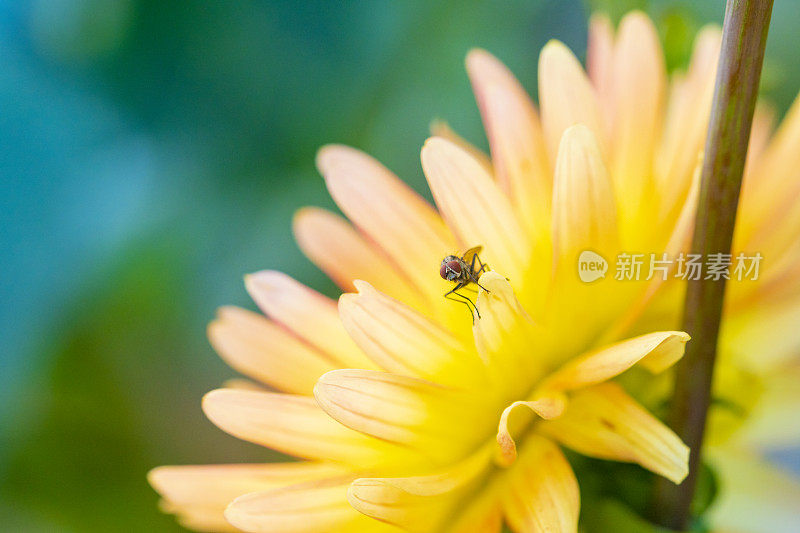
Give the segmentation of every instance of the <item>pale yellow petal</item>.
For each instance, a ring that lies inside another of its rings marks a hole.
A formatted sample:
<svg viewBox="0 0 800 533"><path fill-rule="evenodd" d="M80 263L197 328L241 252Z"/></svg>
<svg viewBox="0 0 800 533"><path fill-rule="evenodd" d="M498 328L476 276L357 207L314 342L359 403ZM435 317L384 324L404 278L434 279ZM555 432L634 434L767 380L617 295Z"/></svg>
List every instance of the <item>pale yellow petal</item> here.
<svg viewBox="0 0 800 533"><path fill-rule="evenodd" d="M484 367L473 348L436 323L399 302L377 291L366 282L356 282L359 294L344 294L339 301L340 313L344 326L354 340L369 357L382 368L393 373L435 381L442 384L462 387L473 386L483 381Z"/></svg>
<svg viewBox="0 0 800 533"><path fill-rule="evenodd" d="M598 137L605 136L605 131L601 121L601 116L596 94L580 63L574 55L562 42L551 41L542 49L539 60L539 96L543 127L551 160L555 162L563 132L574 124L584 124Z"/></svg>
<svg viewBox="0 0 800 533"><path fill-rule="evenodd" d="M489 413L476 404L477 398L466 392L457 392L423 380L383 372L362 370L337 370L322 376L315 388L315 397L320 407L329 415L347 427L384 441L402 446L438 463L451 461L471 448L482 435L481 428L490 428Z"/></svg>
<svg viewBox="0 0 800 533"><path fill-rule="evenodd" d="M301 341L276 324L257 313L234 307L223 307L218 310L218 318L210 323L208 329L208 336L213 347L226 363L236 370L261 382L286 392L310 394L317 379L323 374L339 366L327 355Z"/></svg>
<svg viewBox="0 0 800 533"><path fill-rule="evenodd" d="M360 234L348 222L337 215L320 208L306 207L298 211L294 217L293 228L296 240L303 253L344 290L351 292L354 288L353 281L357 279L366 280L383 292L419 308L424 300L408 278L403 276L386 254Z"/></svg>
<svg viewBox="0 0 800 533"><path fill-rule="evenodd" d="M800 366L796 362L795 366L779 368L766 378L764 390L748 417L745 425L736 433L736 441L752 449L770 451L797 447L800 442L800 426L797 422L800 405Z"/></svg>
<svg viewBox="0 0 800 533"><path fill-rule="evenodd" d="M422 166L437 204L448 223L465 248L482 245L481 257L493 270L497 270L517 283L522 283L531 255L531 245L520 225L507 198L481 165L467 151L444 139L431 137L422 149Z"/></svg>
<svg viewBox="0 0 800 533"><path fill-rule="evenodd" d="M754 176L753 170L758 164L765 151L769 144L775 126L776 116L776 110L769 104L763 101L757 101L754 113L749 143L742 187L742 196L750 194L749 187L758 186L757 176Z"/></svg>
<svg viewBox="0 0 800 533"><path fill-rule="evenodd" d="M481 113L490 144L495 176L503 189L509 196L518 216L533 238L540 238L546 231L550 209L551 187L551 176L543 137L536 109L529 96L513 75L500 61L484 50L474 49L467 54L466 65Z"/></svg>
<svg viewBox="0 0 800 533"><path fill-rule="evenodd" d="M769 464L765 459L754 454L732 449L710 448L707 453L709 462L719 477L720 491L714 503L707 514L708 521L716 531L739 531L751 533L795 533L800 530L800 479L781 469L777 465Z"/></svg>
<svg viewBox="0 0 800 533"><path fill-rule="evenodd" d="M800 189L800 182L798 178L800 165L800 151L796 149L800 141L800 96L798 96L766 149L753 168L741 201L739 218L743 220L742 235L738 235L738 246L745 251L757 250L777 264L796 244L800 235L800 208L796 199ZM775 220L780 220L780 224L776 224Z"/></svg>
<svg viewBox="0 0 800 533"><path fill-rule="evenodd" d="M442 284L435 271L442 258L457 249L456 243L441 218L431 206L387 169L375 160L360 151L344 146L331 145L320 149L317 158L317 166L325 178L331 195L342 210L354 224L382 249L403 274L428 295L438 295Z"/></svg>
<svg viewBox="0 0 800 533"><path fill-rule="evenodd" d="M381 463L394 452L401 459L401 452L387 443L383 443L348 428L328 416L311 397L272 393L224 389L219 389L206 394L203 399L203 409L207 417L222 430L236 437L302 458L326 460L365 467Z"/></svg>
<svg viewBox="0 0 800 533"><path fill-rule="evenodd" d="M740 308L726 317L722 327L720 342L724 350L736 355L736 363L758 374L774 372L793 360L797 361L797 355L800 351L800 330L797 326L800 322L800 298L795 297L782 300L772 300L760 305L752 304L744 308Z"/></svg>
<svg viewBox="0 0 800 533"><path fill-rule="evenodd" d="M276 271L262 271L246 276L246 287L252 298L266 314L292 332L304 342L327 354L341 367L368 368L378 368L363 353L352 340L343 327L339 316L336 302L296 281L287 275Z"/></svg>
<svg viewBox="0 0 800 533"><path fill-rule="evenodd" d="M553 234L554 260L557 269L567 269L574 279L580 253L586 250L591 250L607 256L618 251L619 245L616 208L612 186L594 133L584 125L574 125L565 130L561 140L555 172L552 228Z"/></svg>
<svg viewBox="0 0 800 533"><path fill-rule="evenodd" d="M640 213L641 205L652 183L655 147L660 135L661 123L665 96L666 74L663 55L657 32L649 18L641 12L632 12L625 16L620 23L614 55L614 121L612 125L610 172L615 184L616 196L622 219L631 224Z"/></svg>
<svg viewBox="0 0 800 533"><path fill-rule="evenodd" d="M557 446L547 439L537 435L530 435L526 441L519 458L514 467L509 470L507 488L502 500L506 519L511 529L516 533L576 533L580 503L580 497L577 481L568 462Z"/></svg>
<svg viewBox="0 0 800 533"><path fill-rule="evenodd" d="M646 334L611 345L583 355L569 362L548 377L540 387L541 391L568 391L595 384L611 379L639 363L650 371L655 373L663 371L683 356L686 342L691 338L687 333L676 331L665 331Z"/></svg>
<svg viewBox="0 0 800 533"><path fill-rule="evenodd" d="M251 532L290 533L311 533L349 531L367 533L393 531L389 526L368 518L351 507L347 500L347 491L351 477L296 485L280 489L249 494L238 498L226 509L225 516L229 522L244 531Z"/></svg>
<svg viewBox="0 0 800 533"><path fill-rule="evenodd" d="M665 425L645 410L615 383L604 383L577 392L572 396L564 414L554 420L541 422L538 428L563 444L585 455L599 458L636 463L679 484L688 474L689 448Z"/></svg>
<svg viewBox="0 0 800 533"><path fill-rule="evenodd" d="M366 515L399 527L406 531L417 533L437 533L445 530L450 522L464 511L462 503L476 491L478 483L485 479L491 465L489 449L485 448L465 460L447 468L435 471L428 475L402 478L365 478L355 480L349 488L348 499L353 507Z"/></svg>

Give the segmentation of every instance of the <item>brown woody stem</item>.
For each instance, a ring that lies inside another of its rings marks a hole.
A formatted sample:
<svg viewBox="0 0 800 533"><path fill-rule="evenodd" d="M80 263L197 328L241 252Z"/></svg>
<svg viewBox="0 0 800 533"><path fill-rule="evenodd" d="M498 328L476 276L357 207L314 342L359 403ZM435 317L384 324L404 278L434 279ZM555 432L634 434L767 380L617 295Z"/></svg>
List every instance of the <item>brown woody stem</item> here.
<svg viewBox="0 0 800 533"><path fill-rule="evenodd" d="M724 20L722 44L702 170L700 194L691 251L706 258L715 253L730 253L741 184L759 83L773 0L728 0ZM682 328L692 336L682 361L677 365L674 396L671 404L670 425L691 449L689 476L678 486L660 478L656 485L653 513L654 520L661 525L676 530L686 530L691 520L690 506L694 495L708 408L710 401L713 371L723 304L725 279L688 281Z"/></svg>

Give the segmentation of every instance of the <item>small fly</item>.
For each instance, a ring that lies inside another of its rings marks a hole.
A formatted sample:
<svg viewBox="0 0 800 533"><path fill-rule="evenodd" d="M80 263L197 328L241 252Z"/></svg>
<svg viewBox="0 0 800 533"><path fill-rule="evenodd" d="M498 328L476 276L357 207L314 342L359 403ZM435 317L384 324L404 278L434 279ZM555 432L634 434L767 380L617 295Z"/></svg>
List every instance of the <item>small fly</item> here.
<svg viewBox="0 0 800 533"><path fill-rule="evenodd" d="M468 297L458 292L472 283L488 292L490 292L479 283L479 278L482 273L489 270L488 266L480 260L478 255L482 249L482 246L476 246L464 252L462 256L448 255L442 261L440 267L440 275L443 279L456 283L455 287L446 293L444 297L451 300L463 303L469 308L470 313L474 321L473 308L479 319L480 314L475 303Z"/></svg>

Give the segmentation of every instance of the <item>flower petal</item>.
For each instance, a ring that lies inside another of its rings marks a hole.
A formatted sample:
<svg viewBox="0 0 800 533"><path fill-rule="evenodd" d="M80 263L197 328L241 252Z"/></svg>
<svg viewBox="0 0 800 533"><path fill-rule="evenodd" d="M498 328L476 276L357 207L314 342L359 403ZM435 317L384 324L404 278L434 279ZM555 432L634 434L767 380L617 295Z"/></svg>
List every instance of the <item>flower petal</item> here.
<svg viewBox="0 0 800 533"><path fill-rule="evenodd" d="M566 397L560 393L552 396L538 398L531 401L515 401L504 410L500 418L496 440L499 446L499 455L497 459L502 466L510 466L517 458L516 442L512 436L512 432L516 434L521 433L520 429L527 429L532 418L531 415L522 420L518 419L514 421L514 428L511 427L510 420L512 412L518 411L517 407L526 407L528 416L532 413L546 420L557 418L562 415L566 407Z"/></svg>
<svg viewBox="0 0 800 533"><path fill-rule="evenodd" d="M700 31L695 41L693 53L688 72L685 78L676 76L672 83L667 110L663 136L655 156L655 175L657 189L662 196L663 212L668 213L678 208L690 185L698 156L702 152L707 130L716 75L717 62L721 41L721 32L718 26L707 26Z"/></svg>
<svg viewBox="0 0 800 533"><path fill-rule="evenodd" d="M488 155L465 139L452 129L446 121L437 119L431 122L429 129L431 136L444 138L449 141L459 146L472 155L484 168L487 172L492 173L493 169L492 162Z"/></svg>
<svg viewBox="0 0 800 533"><path fill-rule="evenodd" d="M715 531L745 531L755 533L796 533L800 525L800 479L782 470L750 452L728 449L712 448L708 450L709 461L720 477L720 493L707 514L708 521Z"/></svg>
<svg viewBox="0 0 800 533"><path fill-rule="evenodd" d="M542 346L542 336L517 299L508 281L496 272L487 272L480 277L480 285L485 288L480 290L477 300L477 306L480 311L480 318L473 327L475 345L486 366L487 377L506 398L514 399L526 394L530 386L543 372L547 363L541 354L548 352Z"/></svg>
<svg viewBox="0 0 800 533"><path fill-rule="evenodd" d="M179 505L174 505L166 501L160 501L160 507L161 511L170 514L174 514L178 523L183 527L189 530L193 531L213 533L236 533L240 530L231 525L224 517L224 509L212 508L201 506Z"/></svg>
<svg viewBox="0 0 800 533"><path fill-rule="evenodd" d="M332 213L321 208L305 207L295 214L293 226L295 237L303 253L345 291L350 291L354 289L353 281L357 279L368 281L387 294L421 308L424 300L419 292L407 278L403 277L391 260L385 254L356 231L347 221Z"/></svg>
<svg viewBox="0 0 800 533"><path fill-rule="evenodd" d="M537 112L529 96L510 71L499 61L486 51L475 49L467 54L466 63L467 69L489 139L496 178L510 198L518 216L533 238L538 240L546 231L549 221L551 190L551 178L545 145Z"/></svg>
<svg viewBox="0 0 800 533"><path fill-rule="evenodd" d="M283 391L297 393L310 394L317 379L323 374L338 367L330 357L304 343L279 326L259 314L236 307L223 307L218 310L218 318L209 324L208 333L211 344L220 356L234 369L244 374Z"/></svg>
<svg viewBox="0 0 800 533"><path fill-rule="evenodd" d="M431 137L422 149L422 165L437 205L464 247L483 245L482 257L492 267L518 283L522 283L526 269L531 257L531 246L512 210L508 199L499 189L485 169L467 151L444 139Z"/></svg>
<svg viewBox="0 0 800 533"><path fill-rule="evenodd" d="M399 478L365 478L354 480L348 492L348 499L353 507L366 515L399 527L406 531L423 533L444 531L452 519L463 511L458 508L464 497L477 488L477 484L484 479L490 468L490 450L486 447L467 459L445 469L423 476Z"/></svg>
<svg viewBox="0 0 800 533"><path fill-rule="evenodd" d="M434 273L443 256L457 248L455 241L442 220L432 207L388 170L374 159L359 151L348 147L331 145L320 149L317 158L318 168L325 178L329 191L337 204L353 223L373 241L379 245L406 277L427 294L438 296L441 287L440 280Z"/></svg>
<svg viewBox="0 0 800 533"><path fill-rule="evenodd" d="M342 474L343 469L329 464L302 462L293 463L166 466L155 468L148 473L148 481L170 504L214 507L218 507L221 514L225 507L234 499L244 494L326 477Z"/></svg>
<svg viewBox="0 0 800 533"><path fill-rule="evenodd" d="M543 126L551 161L555 161L562 135L567 128L578 123L585 124L597 137L606 134L601 122L601 117L596 94L580 63L571 51L561 42L553 40L545 45L540 54L539 61L539 96Z"/></svg>
<svg viewBox="0 0 800 533"><path fill-rule="evenodd" d="M353 339L370 358L382 368L392 373L430 380L446 385L466 387L482 382L484 367L474 350L442 327L413 310L377 291L369 283L357 281L358 294L344 294L339 301L340 314L345 328Z"/></svg>
<svg viewBox="0 0 800 533"><path fill-rule="evenodd" d="M571 396L568 408L560 418L540 423L538 428L561 443L585 455L606 459L636 463L678 484L688 475L689 448L665 425L645 410L615 383L604 383L577 392Z"/></svg>
<svg viewBox="0 0 800 533"><path fill-rule="evenodd" d="M382 462L393 453L402 455L399 449L347 428L331 418L319 408L314 398L285 394L223 389L218 389L205 395L203 399L203 409L207 417L222 430L236 437L298 457L325 460L354 465L365 468Z"/></svg>
<svg viewBox="0 0 800 533"><path fill-rule="evenodd" d="M593 250L606 255L617 252L619 248L616 208L612 186L595 136L591 130L584 125L575 125L567 128L562 136L555 170L553 212L553 233L554 259L557 269L568 269L572 274L578 263L578 255L585 250Z"/></svg>
<svg viewBox="0 0 800 533"><path fill-rule="evenodd" d="M613 77L614 29L608 16L598 12L590 17L587 50L587 72L597 93L600 106L606 127L604 134L608 134L609 125L612 119L613 106L611 102L612 95Z"/></svg>
<svg viewBox="0 0 800 533"><path fill-rule="evenodd" d="M797 178L797 170L800 160L797 147L800 142L800 94L781 123L772 140L753 169L753 175L758 178L755 184L747 186L746 196L742 196L741 215L746 225L738 239L742 250L758 250L774 264L779 263L791 249L796 249L800 227L800 210L795 200L800 190ZM780 224L775 224L775 220L781 220Z"/></svg>
<svg viewBox="0 0 800 533"><path fill-rule="evenodd" d="M797 424L797 415L800 411L800 389L797 385L800 381L800 366L796 365L787 368L785 365L767 378L765 389L757 402L744 427L740 429L736 435L736 441L742 443L746 447L763 451L771 451L795 447L800 440L800 424Z"/></svg>
<svg viewBox="0 0 800 533"><path fill-rule="evenodd" d="M540 391L569 391L595 384L611 379L638 363L654 373L660 372L672 365L683 356L685 344L690 338L688 334L676 330L646 334L617 343L583 355L569 362L548 377L540 387Z"/></svg>
<svg viewBox="0 0 800 533"><path fill-rule="evenodd" d="M568 462L557 446L547 439L535 434L527 438L519 459L513 468L509 469L507 493L503 497L503 509L510 528L516 533L577 533L580 498L577 481Z"/></svg>
<svg viewBox="0 0 800 533"><path fill-rule="evenodd" d="M315 397L320 407L333 418L348 427L381 440L400 445L435 463L449 462L470 450L482 436L480 428L491 428L489 414L477 404L474 395L445 388L423 380L375 371L346 369L329 372L320 378L315 389Z"/></svg>
<svg viewBox="0 0 800 533"><path fill-rule="evenodd" d="M390 527L367 517L359 513L349 505L346 495L351 478L333 479L301 484L286 488L249 494L239 497L226 509L225 516L229 522L244 531L253 532L268 531L272 533L315 533L329 531L356 531L366 533L392 531Z"/></svg>
<svg viewBox="0 0 800 533"><path fill-rule="evenodd" d="M252 298L265 313L294 333L301 339L321 352L326 353L341 367L377 368L355 344L345 330L339 317L336 302L305 286L285 274L275 271L262 271L246 276L246 286Z"/></svg>
<svg viewBox="0 0 800 533"><path fill-rule="evenodd" d="M661 123L666 87L666 68L657 32L649 18L641 12L632 12L625 16L620 23L614 55L615 62L614 77L614 116L610 165L611 176L616 185L617 201L623 220L634 224L649 184L652 184L654 151L661 129Z"/></svg>

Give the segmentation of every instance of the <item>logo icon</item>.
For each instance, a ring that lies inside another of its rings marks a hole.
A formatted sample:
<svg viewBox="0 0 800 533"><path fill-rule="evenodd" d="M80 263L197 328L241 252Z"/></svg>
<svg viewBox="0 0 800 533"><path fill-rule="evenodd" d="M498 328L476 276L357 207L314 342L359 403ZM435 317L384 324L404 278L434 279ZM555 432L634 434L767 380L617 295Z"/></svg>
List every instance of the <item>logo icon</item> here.
<svg viewBox="0 0 800 533"><path fill-rule="evenodd" d="M605 277L605 275L608 270L608 262L600 255L592 251L586 250L579 255L578 262L578 275L581 281L585 283L590 283Z"/></svg>

